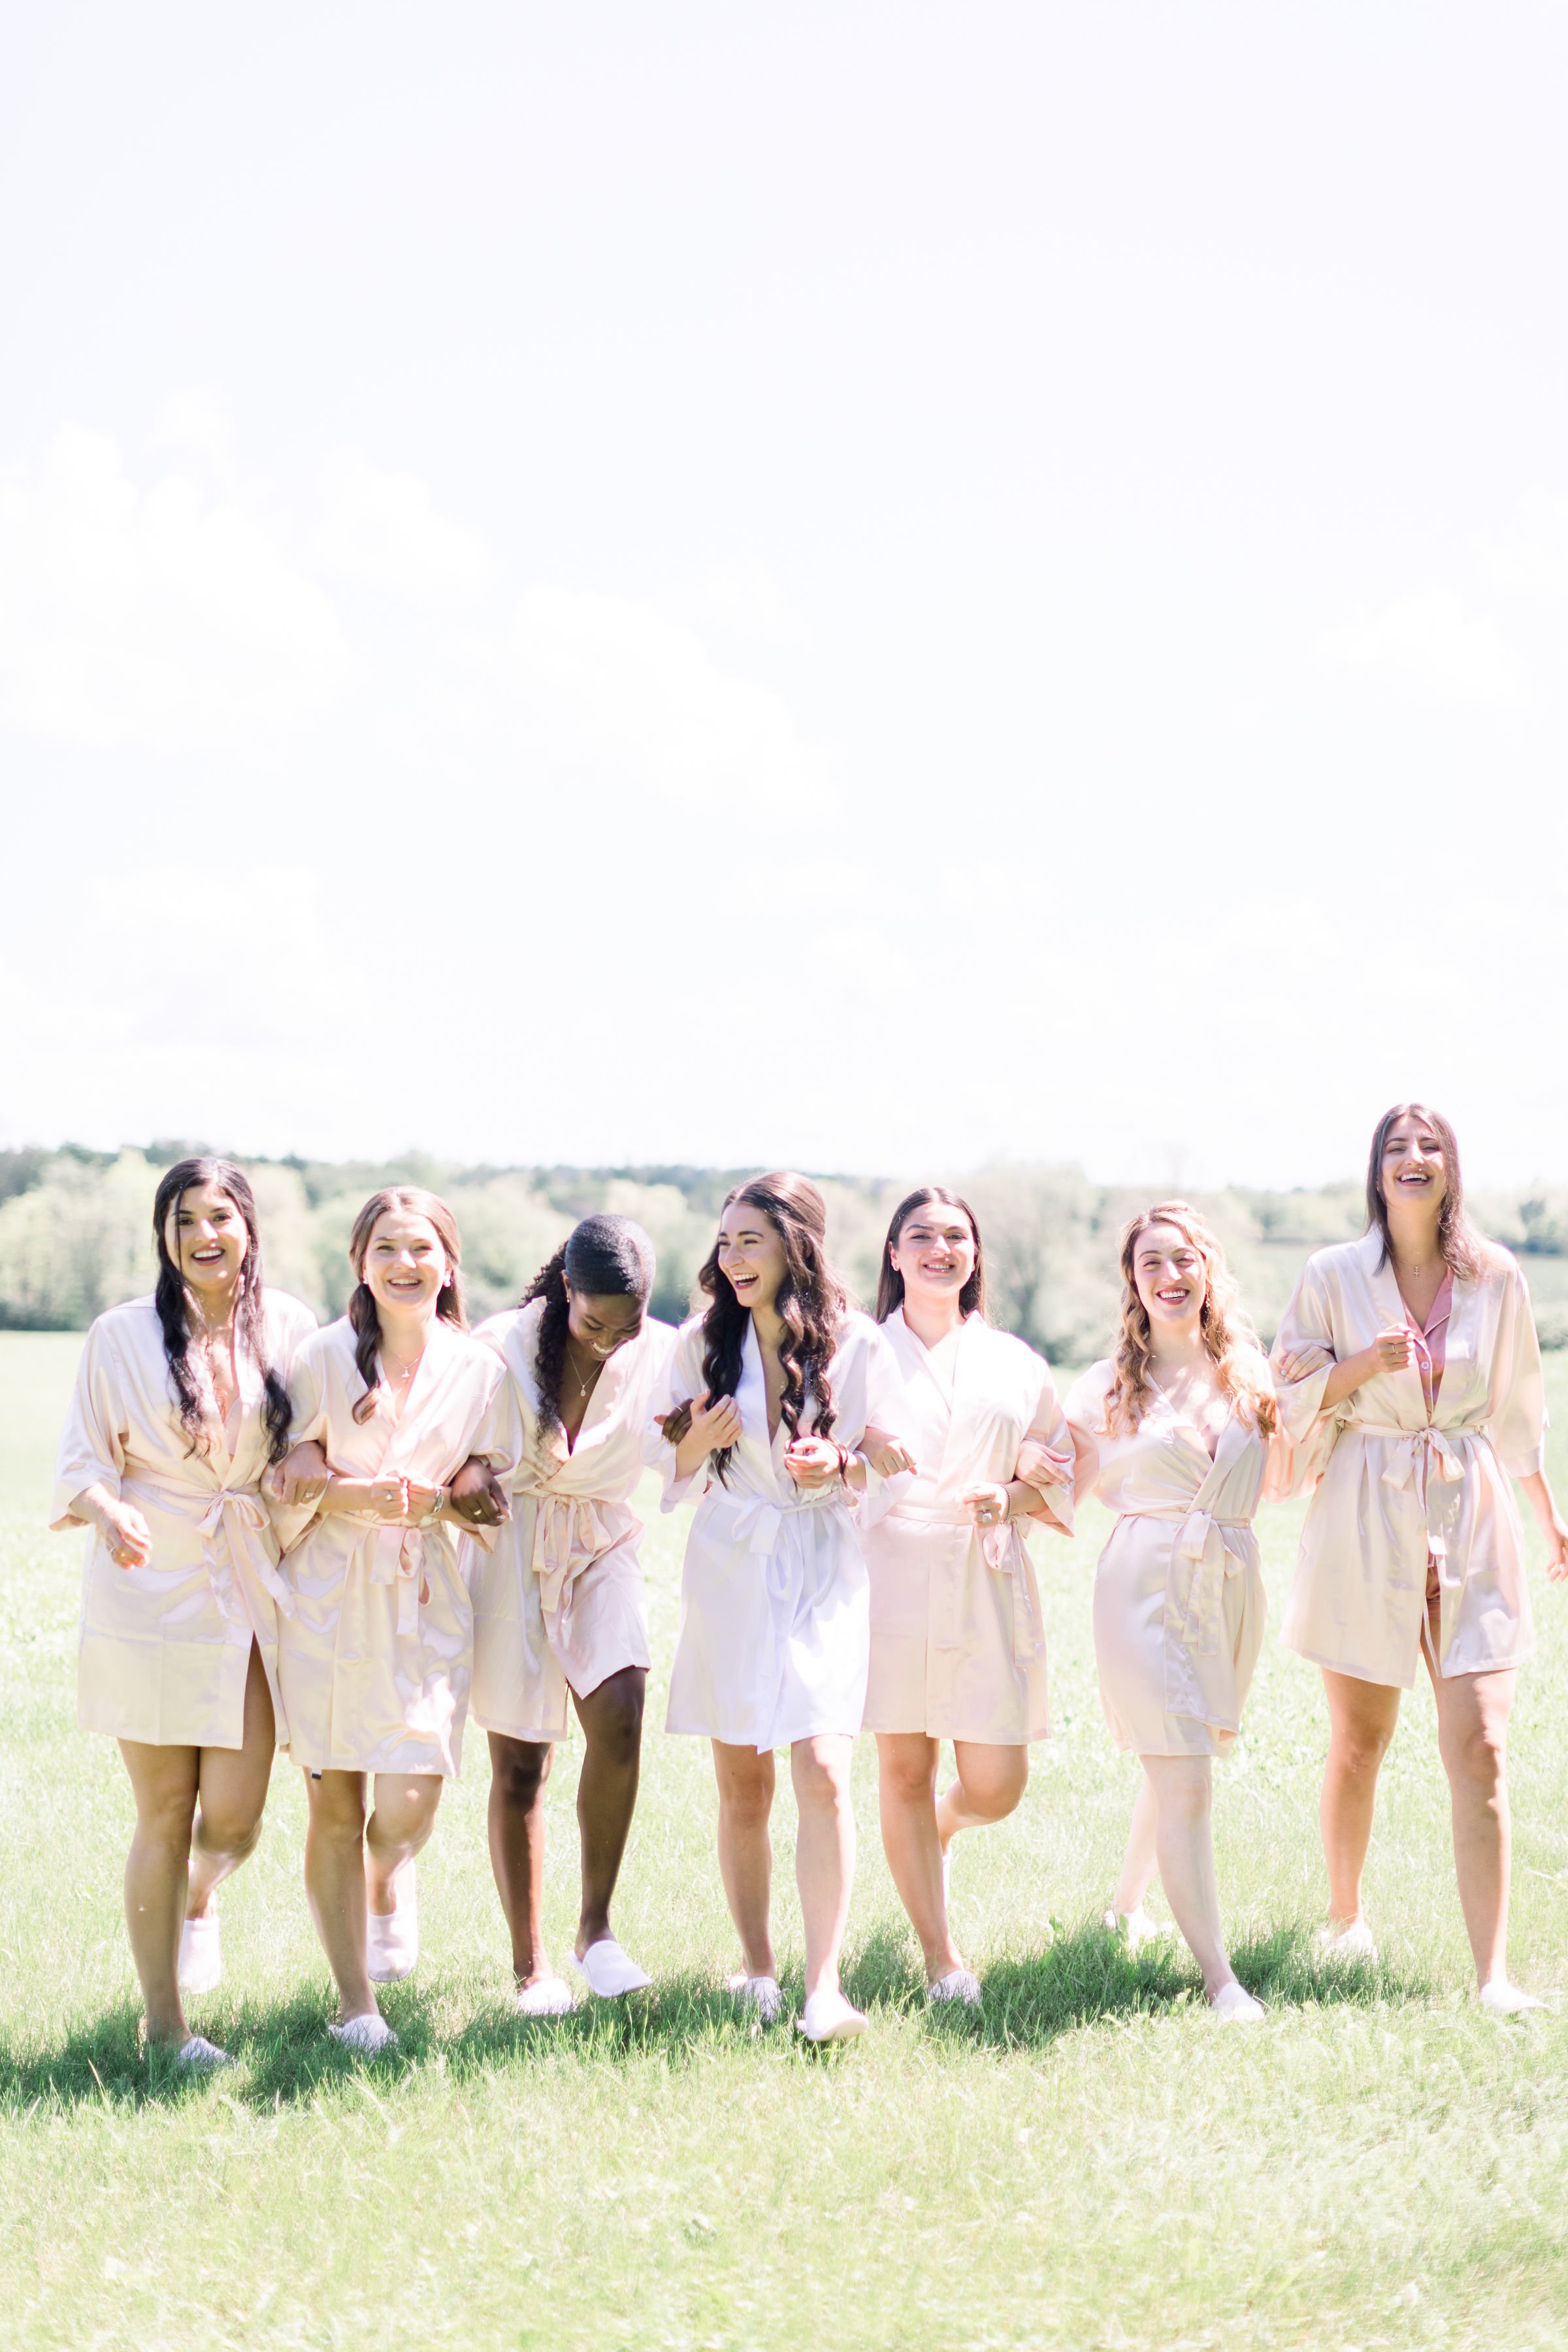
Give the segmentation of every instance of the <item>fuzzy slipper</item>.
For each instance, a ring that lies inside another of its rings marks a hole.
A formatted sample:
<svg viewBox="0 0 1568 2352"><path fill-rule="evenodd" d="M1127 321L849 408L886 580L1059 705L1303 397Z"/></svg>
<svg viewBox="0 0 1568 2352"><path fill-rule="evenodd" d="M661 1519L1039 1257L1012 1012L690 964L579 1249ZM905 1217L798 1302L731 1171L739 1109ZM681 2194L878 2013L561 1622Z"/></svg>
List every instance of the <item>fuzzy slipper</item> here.
<svg viewBox="0 0 1568 2352"><path fill-rule="evenodd" d="M647 1973L629 1958L614 1937L606 1937L590 1946L580 1960L574 1954L571 1965L584 1978L592 1992L600 1999L615 1999L649 1987L653 1980Z"/></svg>
<svg viewBox="0 0 1568 2352"><path fill-rule="evenodd" d="M176 1979L181 1991L195 1995L209 1992L221 1981L223 1971L218 1916L215 1909L201 1918L186 1918L182 1927Z"/></svg>

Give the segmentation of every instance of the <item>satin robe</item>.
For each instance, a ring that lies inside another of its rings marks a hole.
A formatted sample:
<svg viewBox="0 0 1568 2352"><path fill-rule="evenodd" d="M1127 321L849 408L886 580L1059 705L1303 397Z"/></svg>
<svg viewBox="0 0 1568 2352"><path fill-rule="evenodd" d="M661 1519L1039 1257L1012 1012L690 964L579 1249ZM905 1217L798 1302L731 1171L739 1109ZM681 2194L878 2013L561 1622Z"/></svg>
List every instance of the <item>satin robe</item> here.
<svg viewBox="0 0 1568 2352"><path fill-rule="evenodd" d="M293 1760L310 1770L396 1771L457 1777L472 1672L473 1619L468 1590L457 1562L457 1532L448 1515L422 1529L386 1525L368 1515L295 1513L308 1523L287 1541L285 1574L296 1607L283 1621L279 1660ZM355 1361L355 1334L345 1318L317 1333L296 1358L291 1382L297 1442L319 1439L333 1471L354 1480L405 1476L432 1486L449 1483L469 1454L483 1455L504 1478L515 1465L515 1433L508 1412L502 1364L494 1351L443 1321L435 1321L399 1419L394 1422L384 1380L377 1391L377 1408L363 1424L353 1420L353 1407L366 1392Z"/></svg>
<svg viewBox="0 0 1568 2352"><path fill-rule="evenodd" d="M1376 1373L1326 1414L1321 1402L1331 1364L1326 1360L1279 1395L1306 1461L1312 1489L1282 1640L1321 1666L1386 1686L1412 1687L1423 1637L1429 1558L1436 1562L1440 1598L1436 1662L1444 1676L1515 1667L1532 1654L1533 1638L1521 1524L1510 1481L1541 1470L1546 1418L1540 1354L1527 1286L1514 1259L1494 1247L1479 1279L1454 1278L1442 1383L1429 1412L1418 1369ZM1314 1254L1303 1270L1276 1338L1275 1359L1314 1344L1343 1360L1407 1318L1395 1276L1377 1233Z"/></svg>
<svg viewBox="0 0 1568 2352"><path fill-rule="evenodd" d="M1091 1612L1102 1710L1121 1748L1142 1755L1222 1755L1234 1740L1261 1646L1267 1604L1252 1518L1259 1499L1277 1499L1289 1488L1292 1451L1283 1429L1270 1440L1234 1410L1219 1431L1212 1461L1201 1435L1158 1393L1131 1434L1111 1434L1105 1423L1115 1366L1106 1359L1082 1374L1065 1401L1068 1421L1096 1456L1091 1489L1119 1517L1097 1564ZM1253 1368L1265 1388L1269 1377L1260 1356Z"/></svg>
<svg viewBox="0 0 1568 2352"><path fill-rule="evenodd" d="M1030 1438L1055 1454L1070 1479L1074 1453L1048 1364L1026 1343L972 1315L937 1350L929 1352L897 1308L881 1327L902 1375L917 1471L909 1488L863 1539L870 1595L869 1675L864 1727L871 1731L1017 1745L1047 1737L1049 1729L1043 1614L1022 1520L982 1529L957 1498L976 1483L1008 1484L1016 1475L1019 1446ZM1046 1522L1070 1533L1074 1517L1071 1484L1047 1491Z"/></svg>
<svg viewBox="0 0 1568 2352"><path fill-rule="evenodd" d="M99 1484L143 1514L153 1538L149 1561L142 1568L120 1568L95 1527L86 1552L78 1664L78 1720L82 1728L148 1744L237 1748L242 1745L245 1694L252 1642L259 1652L272 1699L279 1745L288 1738L278 1674L278 1612L291 1606L279 1567L279 1546L258 1489L268 1456L262 1375L238 1350L239 1416L232 1444L212 1401L207 1444L195 1451L181 1423L154 1302L148 1297L114 1307L97 1319L87 1336L58 1461L54 1526L58 1530L81 1526L68 1507L89 1486ZM317 1328L310 1310L286 1294L264 1293L266 1338L273 1370L286 1382L295 1351Z"/></svg>
<svg viewBox="0 0 1568 2352"><path fill-rule="evenodd" d="M783 1421L770 1444L762 1354L749 1316L736 1398L743 1427L722 1481L705 1465L686 1480L676 1478L674 1449L664 1440L658 1419L704 1391L702 1318L695 1316L681 1328L646 1433L645 1454L665 1475L664 1510L700 1494L684 1559L679 1629L669 1692L667 1729L766 1751L814 1736L858 1733L865 1709L869 1642L868 1598L860 1533L908 1484L907 1473L884 1482L868 1469L866 1494L852 1498L839 1481L810 1495L797 1487L784 1465L790 1433ZM829 1370L836 1442L854 1453L868 1425L906 1436L903 1384L884 1333L863 1314L847 1314ZM805 1434L816 1423L810 1397L801 1421Z"/></svg>
<svg viewBox="0 0 1568 2352"><path fill-rule="evenodd" d="M535 1365L543 1302L534 1301L481 1323L474 1336L501 1357L520 1424L517 1466L509 1484L513 1518L496 1530L490 1550L465 1538L459 1557L473 1602L475 1654L472 1712L480 1727L531 1743L558 1741L569 1729L569 1692L584 1698L617 1671L651 1665L638 1546L643 1528L629 1501L643 1474L642 1444L655 1388L663 1376L676 1335L669 1326L646 1319L637 1337L614 1350L600 1371L572 1450L559 1423L542 1428Z"/></svg>

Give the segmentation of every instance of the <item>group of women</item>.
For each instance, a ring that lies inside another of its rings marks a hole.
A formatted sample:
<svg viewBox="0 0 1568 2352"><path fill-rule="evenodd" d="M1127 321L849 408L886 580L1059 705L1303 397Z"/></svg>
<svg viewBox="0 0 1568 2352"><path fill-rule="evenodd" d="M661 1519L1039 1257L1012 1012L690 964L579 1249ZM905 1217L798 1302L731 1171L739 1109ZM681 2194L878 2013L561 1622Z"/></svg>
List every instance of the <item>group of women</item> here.
<svg viewBox="0 0 1568 2352"><path fill-rule="evenodd" d="M1321 1815L1330 1890L1324 1947L1345 1960L1375 1954L1360 1897L1380 1762L1421 1658L1435 1688L1461 1902L1484 2005L1501 2013L1538 2005L1508 1979L1506 1730L1515 1675L1532 1646L1516 1476L1544 1533L1552 1577L1568 1576L1568 1532L1542 1474L1543 1386L1528 1294L1514 1261L1468 1223L1452 1129L1424 1105L1401 1104L1379 1121L1370 1156L1365 1235L1309 1259L1268 1360L1248 1332L1217 1241L1187 1203L1156 1203L1127 1226L1116 1346L1060 1399L1043 1357L986 1320L984 1257L975 1215L953 1192L924 1186L900 1202L887 1233L874 1316L853 1311L828 1259L823 1198L803 1177L771 1173L732 1192L699 1281L706 1304L677 1332L649 1318L653 1248L626 1219L585 1218L513 1309L467 1328L456 1223L438 1197L405 1187L374 1193L353 1226L349 1312L328 1328L264 1282L255 1202L242 1171L218 1160L180 1161L156 1193L156 1293L101 1316L89 1335L59 1459L57 1526L89 1526L79 1676L80 1723L118 1738L137 1806L124 1896L148 2038L189 2068L226 2062L183 2012L222 1972L216 1891L257 1843L275 1749L285 1746L307 1780L306 1895L340 1995L334 2036L367 2054L394 2041L374 1992L418 1959L416 1867L472 1711L490 1743L489 1849L523 2014L563 2013L577 1996L547 1958L541 1927L544 1783L573 1711L581 1724L582 1902L571 1969L589 1997L614 2001L651 1980L613 1935L609 1911L635 1805L648 1647L633 1495L647 1465L662 1474L664 1509L692 1503L667 1728L710 1740L717 1783L719 1864L741 1948L733 1997L764 2024L783 2012L772 1931L770 1824L776 1751L789 1749L805 1955L802 2032L815 2043L849 2040L867 2025L838 1982L856 1853L849 1764L858 1731L876 1735L883 1843L937 2002L977 2003L982 1989L952 1935L947 1884L952 1838L1013 1811L1048 1722L1045 1625L1026 1528L1071 1532L1076 1499L1092 1491L1116 1517L1095 1572L1093 1636L1106 1721L1142 1776L1106 1927L1134 1946L1157 1930L1143 1904L1156 1872L1221 2022L1260 2018L1225 1948L1211 1833L1211 1763L1234 1743L1264 1631L1255 1514L1259 1499L1311 1494L1283 1640L1322 1669L1331 1730Z"/></svg>

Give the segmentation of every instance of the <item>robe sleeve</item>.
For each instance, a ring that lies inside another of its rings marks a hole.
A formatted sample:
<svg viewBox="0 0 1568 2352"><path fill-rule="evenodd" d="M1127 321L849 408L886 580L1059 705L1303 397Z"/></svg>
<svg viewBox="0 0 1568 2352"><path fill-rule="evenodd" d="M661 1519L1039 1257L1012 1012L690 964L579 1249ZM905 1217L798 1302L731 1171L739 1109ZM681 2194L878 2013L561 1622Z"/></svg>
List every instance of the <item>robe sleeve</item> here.
<svg viewBox="0 0 1568 2352"><path fill-rule="evenodd" d="M1039 1376L1037 1399L1024 1440L1043 1449L1062 1464L1068 1476L1064 1485L1040 1487L1044 1507L1028 1515L1031 1520L1054 1532L1073 1533L1075 1505L1073 1476L1075 1455L1068 1418L1058 1398L1051 1369L1043 1356L1037 1356Z"/></svg>
<svg viewBox="0 0 1568 2352"><path fill-rule="evenodd" d="M868 1318L857 1318L835 1420L834 1437L862 1461L865 1472L865 1489L850 1495L850 1506L862 1532L876 1525L914 1483L914 1474L904 1470L884 1478L867 1461L862 1448L866 1429L874 1428L917 1451L903 1374L884 1331Z"/></svg>
<svg viewBox="0 0 1568 2352"><path fill-rule="evenodd" d="M1289 1428L1279 1399L1277 1382L1268 1361L1260 1356L1253 1360L1252 1369L1259 1389L1265 1393L1276 1396L1276 1422L1274 1431L1264 1439L1265 1463L1259 1487L1259 1502L1274 1503L1289 1499L1299 1489L1300 1447Z"/></svg>
<svg viewBox="0 0 1568 2352"><path fill-rule="evenodd" d="M709 1469L706 1458L686 1479L679 1478L676 1470L676 1448L666 1440L660 1422L679 1405L689 1402L700 1392L702 1342L702 1319L696 1318L681 1328L653 1391L642 1441L642 1460L659 1473L663 1482L660 1507L664 1513L701 1495L708 1482Z"/></svg>
<svg viewBox="0 0 1568 2352"><path fill-rule="evenodd" d="M295 1358L318 1328L316 1318L306 1305L284 1292L268 1293L269 1338L275 1349L272 1369L287 1386Z"/></svg>
<svg viewBox="0 0 1568 2352"><path fill-rule="evenodd" d="M497 1378L469 1444L469 1457L484 1459L497 1477L504 1481L514 1473L522 1455L524 1434L521 1411L514 1381L503 1358L497 1354Z"/></svg>
<svg viewBox="0 0 1568 2352"><path fill-rule="evenodd" d="M289 1369L289 1388L291 1409L289 1448L313 1439L325 1444L327 1433L326 1391L326 1346L322 1333L311 1333L298 1351ZM294 1549L318 1517L315 1504L286 1505L273 1498L268 1479L262 1481L261 1495L282 1554Z"/></svg>
<svg viewBox="0 0 1568 2352"><path fill-rule="evenodd" d="M1331 1293L1317 1257L1312 1257L1303 1268L1279 1325L1270 1360L1282 1428L1292 1444L1289 1492L1299 1496L1310 1493L1322 1474L1343 1417L1337 1407L1324 1411L1323 1395L1337 1358ZM1300 1379L1287 1382L1279 1369L1284 1356L1313 1349L1320 1359ZM1283 1490L1274 1493L1269 1499L1283 1499Z"/></svg>
<svg viewBox="0 0 1568 2352"><path fill-rule="evenodd" d="M1510 1262L1506 1277L1508 1286L1500 1321L1491 1431L1493 1444L1505 1470L1521 1480L1540 1472L1543 1464L1543 1442L1547 1421L1540 1349L1528 1288L1517 1264Z"/></svg>
<svg viewBox="0 0 1568 2352"><path fill-rule="evenodd" d="M79 1366L77 1379L58 1454L51 1531L63 1532L89 1524L71 1514L70 1503L89 1487L98 1483L118 1497L124 1464L125 1417L122 1374L114 1345L100 1318L89 1329Z"/></svg>
<svg viewBox="0 0 1568 2352"><path fill-rule="evenodd" d="M1112 1366L1104 1359L1079 1374L1063 1402L1063 1414L1075 1447L1076 1469L1073 1491L1075 1503L1096 1489L1100 1471L1100 1440L1105 1435L1105 1406L1112 1378Z"/></svg>

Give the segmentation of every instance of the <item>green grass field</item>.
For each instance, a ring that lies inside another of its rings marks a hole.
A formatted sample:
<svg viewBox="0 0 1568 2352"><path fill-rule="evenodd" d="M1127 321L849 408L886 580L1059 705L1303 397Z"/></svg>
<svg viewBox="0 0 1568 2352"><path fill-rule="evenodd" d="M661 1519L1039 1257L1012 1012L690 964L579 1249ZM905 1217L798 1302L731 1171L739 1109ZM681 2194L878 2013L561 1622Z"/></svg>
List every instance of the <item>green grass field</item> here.
<svg viewBox="0 0 1568 2352"><path fill-rule="evenodd" d="M1325 1727L1316 1674L1268 1642L1242 1753L1218 1779L1219 1866L1239 1972L1273 2009L1257 2032L1217 2032L1181 1951L1128 1965L1091 1924L1112 1880L1137 1769L1112 1750L1094 1695L1088 1596L1103 1515L1071 1546L1042 1547L1056 1727L1018 1815L956 1849L954 1918L987 1992L978 2016L934 2019L877 1843L871 1744L860 1759L862 1864L850 1927L847 1987L873 2018L865 2041L821 2057L784 2028L758 2035L737 2024L718 1988L733 1949L712 1853L713 1800L706 1750L652 1728L617 1925L659 1981L638 2006L544 2024L517 2021L484 1845L485 1752L478 1737L420 1867L425 1952L416 1978L386 1993L402 2054L355 2065L325 2038L330 1991L300 1892L303 1803L292 1772L279 1768L261 1851L224 1894L226 1982L192 2013L241 2063L203 2084L151 2078L136 2050L137 2005L118 1895L132 1806L114 1749L75 1730L73 1677L79 1540L44 1533L49 1465L77 1340L0 1337L0 1538L4 1564L4 1864L0 1878L0 2341L8 2347L1559 2347L1568 2340L1568 2024L1556 1998L1568 1972L1568 1772L1559 1725L1568 1687L1568 1599L1537 1585L1541 1648L1515 1714L1515 1975L1552 2000L1549 2015L1500 2028L1473 2007L1428 1695L1416 1693L1387 1769L1368 1901L1384 1956L1375 1973L1323 1973L1309 1953L1322 1895L1314 1814ZM555 1779L551 1929L563 1958L574 1916L574 1748ZM684 1521L649 1521L655 1656L670 1659ZM1275 1620L1294 1551L1294 1511L1263 1517ZM786 1792L780 1790L778 1916L798 1973ZM1568 1356L1551 1360L1559 1423L1568 1429Z"/></svg>

